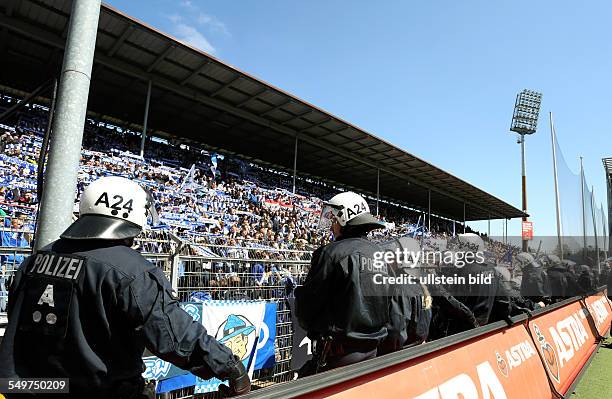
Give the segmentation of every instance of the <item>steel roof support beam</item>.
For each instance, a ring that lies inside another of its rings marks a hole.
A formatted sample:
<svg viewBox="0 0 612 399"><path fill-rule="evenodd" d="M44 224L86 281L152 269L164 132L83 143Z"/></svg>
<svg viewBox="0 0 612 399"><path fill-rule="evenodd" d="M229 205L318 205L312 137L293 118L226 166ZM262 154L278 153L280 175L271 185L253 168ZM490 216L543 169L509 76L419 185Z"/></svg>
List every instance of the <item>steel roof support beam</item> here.
<svg viewBox="0 0 612 399"><path fill-rule="evenodd" d="M146 69L146 72L149 73L153 71L175 48L175 45L171 44L150 66Z"/></svg>
<svg viewBox="0 0 612 399"><path fill-rule="evenodd" d="M358 143L361 141L369 139L368 137L358 139L354 140L348 140L340 142L334 142L327 140L323 140L327 143L331 145L337 146L341 146L352 143ZM338 133L341 131L347 130L345 129L341 129L340 131L332 132L334 133ZM369 148L369 146L367 146L363 145L362 148ZM346 137L344 136L342 135L342 137ZM379 144L378 142L377 145Z"/></svg>
<svg viewBox="0 0 612 399"><path fill-rule="evenodd" d="M266 116L267 115L275 111L280 109L286 105L292 103L292 100L290 99L258 115L260 117Z"/></svg>
<svg viewBox="0 0 612 399"><path fill-rule="evenodd" d="M237 76L237 77L233 79L229 82L225 84L224 83L221 87L209 94L212 98L216 97L219 94L224 90L228 88L233 84L241 79L241 76Z"/></svg>
<svg viewBox="0 0 612 399"><path fill-rule="evenodd" d="M431 189L428 189L428 232L432 231L431 230Z"/></svg>
<svg viewBox="0 0 612 399"><path fill-rule="evenodd" d="M463 233L466 233L466 205L464 201L463 204Z"/></svg>
<svg viewBox="0 0 612 399"><path fill-rule="evenodd" d="M112 57L124 42L130 35L133 31L135 29L134 25L129 24L126 28L122 33L117 39L113 45L109 50L107 53L108 56Z"/></svg>
<svg viewBox="0 0 612 399"><path fill-rule="evenodd" d="M296 135L295 138L294 152L293 169L293 187L292 191L294 195L296 192L296 178L297 164L298 144L298 135Z"/></svg>
<svg viewBox="0 0 612 399"><path fill-rule="evenodd" d="M319 122L315 123L308 127L300 130L299 129L300 134L301 132L305 132L310 129L320 126L332 120L332 118L327 118ZM284 121L283 123L285 123ZM327 130L329 130L328 128Z"/></svg>
<svg viewBox="0 0 612 399"><path fill-rule="evenodd" d="M264 89L260 91L254 95L250 97L242 102L235 105L237 108L241 108L242 107L248 103L255 100L259 98L266 93L270 91L269 90L268 88L264 88Z"/></svg>
<svg viewBox="0 0 612 399"><path fill-rule="evenodd" d="M380 170L381 169L377 168L377 178L376 197L376 214L378 218L380 215L379 210L380 190Z"/></svg>
<svg viewBox="0 0 612 399"><path fill-rule="evenodd" d="M141 135L140 156L144 158L144 150L147 133L148 117L149 113L150 99L151 95L152 83L149 79L147 87L147 92L146 96L144 116L143 127Z"/></svg>
<svg viewBox="0 0 612 399"><path fill-rule="evenodd" d="M286 124L299 119L307 115L312 113L314 111L311 109L300 114L296 115L280 123L281 126L285 126Z"/></svg>
<svg viewBox="0 0 612 399"><path fill-rule="evenodd" d="M205 67L211 63L210 59L207 59L195 70L192 72L180 82L180 85L183 86L187 83L194 77L200 74L205 68Z"/></svg>
<svg viewBox="0 0 612 399"><path fill-rule="evenodd" d="M8 39L8 28L5 27L2 31L2 35L1 39L2 41L0 44L0 52L4 52L5 48L7 47ZM14 7L16 3L16 0L9 0L6 6L5 14L9 17L11 17L13 13Z"/></svg>

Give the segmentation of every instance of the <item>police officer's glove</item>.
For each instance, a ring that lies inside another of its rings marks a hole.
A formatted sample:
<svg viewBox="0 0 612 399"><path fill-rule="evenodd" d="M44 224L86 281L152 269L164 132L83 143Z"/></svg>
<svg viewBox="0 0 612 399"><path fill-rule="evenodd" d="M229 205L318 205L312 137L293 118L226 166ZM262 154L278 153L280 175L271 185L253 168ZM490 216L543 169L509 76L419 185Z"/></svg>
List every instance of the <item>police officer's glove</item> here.
<svg viewBox="0 0 612 399"><path fill-rule="evenodd" d="M219 387L219 391L222 397L232 397L246 394L250 392L251 384L248 373L243 364L236 356L235 359L235 364L232 368L227 377L229 383L229 387L223 383Z"/></svg>

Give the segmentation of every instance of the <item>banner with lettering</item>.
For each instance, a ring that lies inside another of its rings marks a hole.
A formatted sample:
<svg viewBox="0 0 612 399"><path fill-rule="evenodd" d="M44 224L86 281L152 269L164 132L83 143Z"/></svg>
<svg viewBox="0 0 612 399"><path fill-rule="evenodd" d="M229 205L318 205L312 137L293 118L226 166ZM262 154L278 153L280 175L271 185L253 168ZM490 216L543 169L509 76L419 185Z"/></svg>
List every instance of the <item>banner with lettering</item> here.
<svg viewBox="0 0 612 399"><path fill-rule="evenodd" d="M390 398L434 399L478 399L482 398L495 399L507 399L511 398L532 399L551 398L551 392L543 366L532 340L523 324L518 324L508 329L488 334L415 358L404 363L348 381L333 390L333 399ZM325 393L317 396L317 391L312 397L327 397Z"/></svg>
<svg viewBox="0 0 612 399"><path fill-rule="evenodd" d="M565 394L580 371L596 348L596 338L588 319L588 311L577 301L547 313L539 315L529 321L528 325L537 348L543 357L547 373L558 392Z"/></svg>
<svg viewBox="0 0 612 399"><path fill-rule="evenodd" d="M608 298L607 297L605 291L585 298L585 303L589 312L592 316L596 327L600 336L605 336L610 329L612 321L612 307Z"/></svg>

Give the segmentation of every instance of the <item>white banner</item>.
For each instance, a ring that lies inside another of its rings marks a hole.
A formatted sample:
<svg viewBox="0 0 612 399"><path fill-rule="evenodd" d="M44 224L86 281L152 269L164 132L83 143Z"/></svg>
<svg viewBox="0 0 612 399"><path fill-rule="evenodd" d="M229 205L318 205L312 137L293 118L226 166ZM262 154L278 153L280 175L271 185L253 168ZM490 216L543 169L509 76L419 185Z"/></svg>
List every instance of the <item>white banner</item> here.
<svg viewBox="0 0 612 399"><path fill-rule="evenodd" d="M208 333L232 350L233 354L240 358L247 369L251 379L256 361L256 349L259 332L264 321L265 301L205 301L202 318L202 322ZM218 379L203 380L198 378L196 384L194 394L218 391L219 385L223 382Z"/></svg>

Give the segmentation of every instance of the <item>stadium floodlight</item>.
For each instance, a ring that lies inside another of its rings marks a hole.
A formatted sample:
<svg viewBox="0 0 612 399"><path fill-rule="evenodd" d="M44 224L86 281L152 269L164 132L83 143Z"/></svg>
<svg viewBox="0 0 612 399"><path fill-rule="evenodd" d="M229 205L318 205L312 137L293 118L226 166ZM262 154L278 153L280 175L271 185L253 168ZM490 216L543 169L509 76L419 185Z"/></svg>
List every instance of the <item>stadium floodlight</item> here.
<svg viewBox="0 0 612 399"><path fill-rule="evenodd" d="M524 90L517 95L517 96L510 130L521 135L528 134L532 134L536 132L540 109L542 94L534 91Z"/></svg>
<svg viewBox="0 0 612 399"><path fill-rule="evenodd" d="M517 143L521 144L522 188L522 209L525 214L527 211L526 174L525 157L525 135L532 134L536 132L540 109L541 104L542 94L537 92L525 89L517 95L515 105L511 126L510 130L519 134L519 139ZM522 247L522 251L527 252L528 248L528 241L523 236ZM527 223L527 218L523 216L522 221Z"/></svg>

